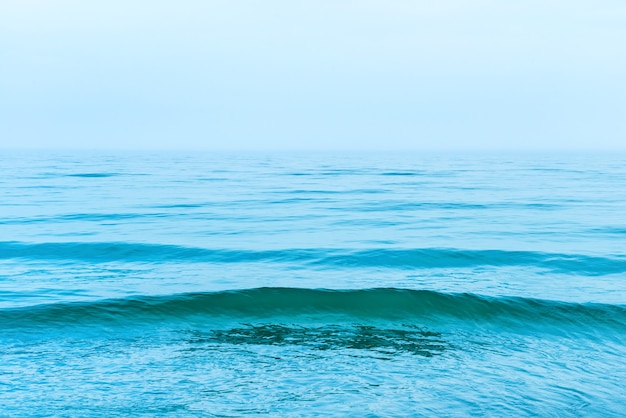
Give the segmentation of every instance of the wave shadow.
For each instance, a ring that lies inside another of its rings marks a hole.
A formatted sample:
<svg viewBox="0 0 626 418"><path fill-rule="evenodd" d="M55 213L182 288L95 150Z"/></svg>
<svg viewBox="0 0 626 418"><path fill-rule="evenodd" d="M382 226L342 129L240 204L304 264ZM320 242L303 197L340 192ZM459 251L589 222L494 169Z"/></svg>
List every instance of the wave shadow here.
<svg viewBox="0 0 626 418"><path fill-rule="evenodd" d="M337 325L327 325L316 327L312 327L277 324L268 324L254 325L246 324L245 326L222 330L213 330L209 332L193 332L187 342L194 344L205 343L239 345L300 346L316 350L335 350L348 349L374 351L385 354L404 353L426 357L432 357L441 354L450 347L440 333L431 331L412 325L405 325L401 328L384 328L368 325L355 325L351 326Z"/></svg>

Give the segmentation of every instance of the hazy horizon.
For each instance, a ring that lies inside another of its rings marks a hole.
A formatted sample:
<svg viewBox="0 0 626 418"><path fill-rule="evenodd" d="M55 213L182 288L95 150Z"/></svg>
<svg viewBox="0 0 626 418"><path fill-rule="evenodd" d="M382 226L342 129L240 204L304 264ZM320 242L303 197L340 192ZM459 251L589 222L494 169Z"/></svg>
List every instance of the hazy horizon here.
<svg viewBox="0 0 626 418"><path fill-rule="evenodd" d="M112 0L105 3L86 3L75 0L7 0L0 5L0 51L4 58L0 73L0 148L242 150L415 151L508 150L548 151L626 150L626 60L621 45L626 37L626 7L622 2L606 0L596 2L534 1L507 5L493 0L474 2L449 0L433 4L421 1L344 1L292 2L277 0L262 3L246 0L240 2L191 0L185 3Z"/></svg>

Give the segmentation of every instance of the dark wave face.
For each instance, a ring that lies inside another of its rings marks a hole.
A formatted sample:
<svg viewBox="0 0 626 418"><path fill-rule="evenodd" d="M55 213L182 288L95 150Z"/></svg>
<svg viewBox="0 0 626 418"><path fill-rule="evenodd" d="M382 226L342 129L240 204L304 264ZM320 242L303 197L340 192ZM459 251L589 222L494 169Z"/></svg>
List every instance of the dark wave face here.
<svg viewBox="0 0 626 418"><path fill-rule="evenodd" d="M296 288L260 288L246 290L209 293L200 293L116 299L93 302L50 304L0 310L0 323L3 328L65 326L100 323L123 326L127 324L168 322L193 323L226 319L243 323L258 321L282 323L286 321L293 323L373 322L417 323L448 327L494 327L518 332L523 331L581 333L603 329L626 333L626 306L598 304L581 304L508 297L493 298L466 294L447 294L431 291L394 289L320 290Z"/></svg>

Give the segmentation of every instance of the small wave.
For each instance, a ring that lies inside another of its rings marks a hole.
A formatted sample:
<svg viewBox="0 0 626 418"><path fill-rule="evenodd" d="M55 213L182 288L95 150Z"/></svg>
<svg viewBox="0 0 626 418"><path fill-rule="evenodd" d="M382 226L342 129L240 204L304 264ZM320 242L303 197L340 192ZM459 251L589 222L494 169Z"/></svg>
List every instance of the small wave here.
<svg viewBox="0 0 626 418"><path fill-rule="evenodd" d="M117 173L71 173L73 174L68 174L65 176L72 177L93 178L103 178L117 176L121 174Z"/></svg>
<svg viewBox="0 0 626 418"><path fill-rule="evenodd" d="M626 234L626 227L606 227L602 228L595 228L589 229L589 232L596 233L611 234L618 235L622 235Z"/></svg>
<svg viewBox="0 0 626 418"><path fill-rule="evenodd" d="M451 210L456 211L475 211L498 210L507 210L511 209L518 210L557 210L563 208L560 205L547 203L516 203L512 202L481 204L477 203L447 202L412 202L384 200L374 202L370 202L358 204L353 204L351 207L359 212L385 212L389 211L400 212L429 211ZM344 211L346 208L338 207L330 210Z"/></svg>
<svg viewBox="0 0 626 418"><path fill-rule="evenodd" d="M426 174L424 172L410 171L391 171L389 172L384 172L379 175L384 176L417 176Z"/></svg>
<svg viewBox="0 0 626 418"><path fill-rule="evenodd" d="M523 331L535 329L547 332L598 332L602 327L617 330L622 336L626 330L626 306L592 303L584 304L513 297L488 297L469 294L451 294L432 291L389 288L350 290L336 290L293 288L256 288L243 290L137 297L86 302L48 304L0 310L0 327L7 329L17 327L47 327L53 325L91 324L100 322L122 325L174 321L214 324L216 318L226 318L243 323L319 323L323 325L334 324L341 321L351 323L390 321L401 324L425 324L429 326L492 326Z"/></svg>
<svg viewBox="0 0 626 418"><path fill-rule="evenodd" d="M159 213L76 213L64 214L56 216L26 217L28 218L20 217L0 221L0 224L8 224L19 225L39 223L62 222L88 222L119 221L137 219L161 218L177 216L178 217L182 216L179 214L174 215L163 212Z"/></svg>
<svg viewBox="0 0 626 418"><path fill-rule="evenodd" d="M257 262L288 263L320 268L370 268L375 267L401 269L450 268L469 268L483 266L505 267L510 266L527 266L560 273L595 276L626 272L626 256L605 257L575 254L563 254L527 251L485 250L468 250L447 248L397 249L367 249L363 250L333 249L238 250L234 249L211 249L173 245L119 242L74 242L40 243L0 242L0 259L23 258L23 259L72 260L91 262L156 262L161 263L180 262L245 263Z"/></svg>
<svg viewBox="0 0 626 418"><path fill-rule="evenodd" d="M158 205L147 206L152 208L167 209L191 209L207 207L208 203L189 203L187 204L182 203L178 204Z"/></svg>

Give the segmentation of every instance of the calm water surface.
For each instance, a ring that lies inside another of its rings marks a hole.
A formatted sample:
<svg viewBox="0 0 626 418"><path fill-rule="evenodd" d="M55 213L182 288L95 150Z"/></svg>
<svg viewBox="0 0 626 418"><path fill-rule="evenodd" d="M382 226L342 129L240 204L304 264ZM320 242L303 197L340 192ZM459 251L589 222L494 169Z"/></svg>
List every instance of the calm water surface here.
<svg viewBox="0 0 626 418"><path fill-rule="evenodd" d="M626 404L626 155L367 154L51 152L1 151L0 160L0 416L124 416L133 415L212 416L268 415L273 416L625 416Z"/></svg>

